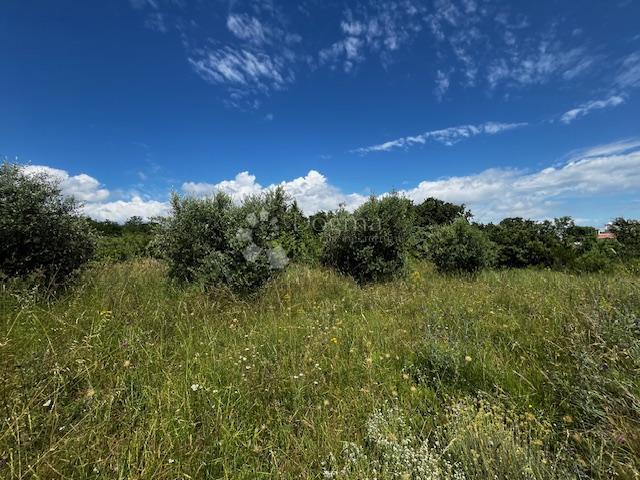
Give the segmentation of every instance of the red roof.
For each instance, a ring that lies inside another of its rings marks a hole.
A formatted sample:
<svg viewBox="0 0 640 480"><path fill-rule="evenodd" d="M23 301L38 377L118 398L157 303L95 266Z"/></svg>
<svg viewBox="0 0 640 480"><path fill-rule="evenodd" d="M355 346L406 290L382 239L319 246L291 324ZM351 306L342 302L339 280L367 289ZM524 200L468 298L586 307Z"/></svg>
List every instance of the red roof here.
<svg viewBox="0 0 640 480"><path fill-rule="evenodd" d="M598 233L597 235L597 239L615 239L616 237L617 236L613 233L609 232L605 232L603 233Z"/></svg>

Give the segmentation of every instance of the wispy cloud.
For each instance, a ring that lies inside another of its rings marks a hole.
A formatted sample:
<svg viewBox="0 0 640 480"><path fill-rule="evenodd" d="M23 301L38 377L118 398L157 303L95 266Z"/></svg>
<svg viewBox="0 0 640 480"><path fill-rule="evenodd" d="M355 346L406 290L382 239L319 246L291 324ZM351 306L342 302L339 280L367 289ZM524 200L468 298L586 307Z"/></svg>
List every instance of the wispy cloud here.
<svg viewBox="0 0 640 480"><path fill-rule="evenodd" d="M272 57L264 53L256 53L243 49L236 49L229 47L218 49L197 51L189 58L189 62L197 73L209 82L214 83L230 85L234 87L242 87L246 93L258 91L267 92L274 89L281 89L287 83L293 81L294 74L280 57Z"/></svg>
<svg viewBox="0 0 640 480"><path fill-rule="evenodd" d="M569 124L579 118L587 115L593 111L617 106L623 104L625 100L624 96L614 95L607 99L590 101L583 104L578 107L565 112L561 117L561 121L566 124Z"/></svg>
<svg viewBox="0 0 640 480"><path fill-rule="evenodd" d="M356 11L350 10L346 11L340 23L342 38L327 47L320 50L318 58L321 65L329 65L332 69L341 64L344 71L350 72L356 64L364 61L368 55L378 56L384 65L391 63L391 54L414 38L422 28L422 18L425 8L409 1L396 1L394 2L372 2L368 8L361 8Z"/></svg>
<svg viewBox="0 0 640 480"><path fill-rule="evenodd" d="M238 38L249 42L258 45L265 43L267 40L268 31L257 18L244 14L230 14L227 19L227 28Z"/></svg>
<svg viewBox="0 0 640 480"><path fill-rule="evenodd" d="M450 84L449 74L442 71L438 69L436 77L436 86L434 92L438 100L441 100L449 88Z"/></svg>
<svg viewBox="0 0 640 480"><path fill-rule="evenodd" d="M589 44L588 35L573 33L581 30L561 19L531 19L502 2L490 2L475 0L433 0L429 2L365 0L342 10L312 2L299 9L283 9L275 2L231 2L231 11L225 15L211 15L209 3L178 0L129 0L131 5L143 15L145 26L161 32L176 31L184 44L189 65L206 81L222 86L233 105L255 104L274 90L282 90L309 71L323 66L338 71L353 72L364 62L374 59L389 69L402 52L418 47L432 60L433 93L437 100L455 92L456 87L483 87L491 92L500 89L507 95L511 89L556 83L569 83L603 71L603 59L621 66L610 91L621 92L640 86L640 52L624 57ZM315 31L315 24L307 25L304 39L297 30L299 17L312 18L316 12L323 14L322 31ZM326 39L334 26L333 38ZM334 15L328 21L323 15Z"/></svg>
<svg viewBox="0 0 640 480"><path fill-rule="evenodd" d="M616 77L615 82L617 86L624 89L629 88L635 88L640 87L640 52L635 52L626 57L622 63L622 65Z"/></svg>
<svg viewBox="0 0 640 480"><path fill-rule="evenodd" d="M414 136L408 136L378 144L370 146L357 148L351 152L365 154L375 152L387 152L395 149L404 148L408 148L412 146L425 144L431 141L443 144L447 146L451 146L463 140L483 134L492 135L505 131L527 126L527 123L507 123L488 122L478 125L465 125L430 131Z"/></svg>

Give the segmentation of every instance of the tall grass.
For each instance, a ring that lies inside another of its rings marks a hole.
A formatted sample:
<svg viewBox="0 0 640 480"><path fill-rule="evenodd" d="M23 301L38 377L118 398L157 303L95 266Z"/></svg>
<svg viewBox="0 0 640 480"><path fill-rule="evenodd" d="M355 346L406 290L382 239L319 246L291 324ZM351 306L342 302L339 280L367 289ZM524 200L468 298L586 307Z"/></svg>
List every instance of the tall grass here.
<svg viewBox="0 0 640 480"><path fill-rule="evenodd" d="M0 478L317 478L342 470L344 478L365 478L377 464L375 478L449 478L445 464L456 466L456 478L638 478L640 466L640 282L636 275L581 275L529 270L489 272L467 279L438 275L426 264L414 264L407 279L362 288L328 270L293 267L269 284L259 296L244 299L172 285L161 262L141 260L92 268L74 288L53 301L6 287L0 294L0 422ZM370 424L390 409L410 427L406 433L389 431L385 445L404 442L412 452L431 451L429 461L442 462L442 476L420 477L412 467L401 473L395 459L383 453L370 434ZM352 475L341 455L345 441L364 453Z"/></svg>

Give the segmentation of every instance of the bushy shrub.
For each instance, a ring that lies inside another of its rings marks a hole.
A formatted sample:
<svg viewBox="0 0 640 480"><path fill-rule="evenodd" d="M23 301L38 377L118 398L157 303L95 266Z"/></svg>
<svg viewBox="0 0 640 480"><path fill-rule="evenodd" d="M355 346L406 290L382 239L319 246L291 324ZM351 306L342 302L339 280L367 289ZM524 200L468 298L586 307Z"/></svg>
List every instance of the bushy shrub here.
<svg viewBox="0 0 640 480"><path fill-rule="evenodd" d="M458 219L454 223L440 227L434 230L429 240L429 256L439 272L452 273L473 273L492 265L495 254L495 247L492 243L480 229L470 224L464 219Z"/></svg>
<svg viewBox="0 0 640 480"><path fill-rule="evenodd" d="M142 233L131 233L127 232L120 235L103 235L98 237L95 257L99 260L120 261L124 261L149 255L149 245L153 238L150 234Z"/></svg>
<svg viewBox="0 0 640 480"><path fill-rule="evenodd" d="M235 292L244 294L256 291L289 262L289 256L282 244L284 237L292 251L302 251L290 221L292 206L280 188L262 195L248 198L240 205L235 205L225 193L218 193L212 198L199 199L193 198L182 198L175 194L172 198L172 214L161 222L159 234L152 248L162 253L169 263L169 272L172 277L184 281L197 281L206 286L227 287Z"/></svg>
<svg viewBox="0 0 640 480"><path fill-rule="evenodd" d="M144 221L142 218L133 216L123 224L110 221L99 221L88 219L93 228L97 231L98 237L95 258L99 260L114 261L121 261L148 256L156 256L150 248L151 243L158 227L157 221Z"/></svg>
<svg viewBox="0 0 640 480"><path fill-rule="evenodd" d="M552 222L538 222L517 217L518 218L506 218L496 225L489 224L483 228L488 236L497 246L497 255L496 262L497 266L509 268L521 268L531 266L552 266L557 263L555 254L560 246L560 242Z"/></svg>
<svg viewBox="0 0 640 480"><path fill-rule="evenodd" d="M613 271L618 257L617 250L619 250L619 243L613 240L608 240L603 242L594 243L591 248L578 256L574 262L574 270L578 272L592 273L604 271Z"/></svg>
<svg viewBox="0 0 640 480"><path fill-rule="evenodd" d="M640 257L640 220L635 220L620 218L616 218L612 223L610 229L616 236L617 241L622 245L624 258L633 258Z"/></svg>
<svg viewBox="0 0 640 480"><path fill-rule="evenodd" d="M381 199L372 198L362 205L352 214L345 211L338 212L325 226L322 236L322 263L350 276L360 283L388 280L402 273L406 264L409 236L411 228L410 212L411 202L394 194Z"/></svg>
<svg viewBox="0 0 640 480"><path fill-rule="evenodd" d="M4 162L0 167L0 272L9 277L19 277L34 276L50 284L60 284L65 282L70 275L90 259L94 251L94 234L87 221L78 215L78 203L72 198L64 196L56 183L44 174L27 174L20 166Z"/></svg>

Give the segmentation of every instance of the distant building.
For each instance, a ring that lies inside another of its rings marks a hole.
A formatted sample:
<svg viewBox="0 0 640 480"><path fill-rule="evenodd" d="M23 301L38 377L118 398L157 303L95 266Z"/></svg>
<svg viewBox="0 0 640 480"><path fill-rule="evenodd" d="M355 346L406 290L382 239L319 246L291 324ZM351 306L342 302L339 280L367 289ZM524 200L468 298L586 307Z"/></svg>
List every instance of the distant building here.
<svg viewBox="0 0 640 480"><path fill-rule="evenodd" d="M615 240L616 238L616 234L610 231L610 224L607 224L604 229L599 230L597 234L597 239L600 240Z"/></svg>
<svg viewBox="0 0 640 480"><path fill-rule="evenodd" d="M616 237L615 233L609 232L599 232L597 235L597 239L599 240L616 239Z"/></svg>

